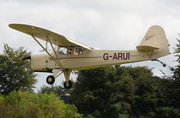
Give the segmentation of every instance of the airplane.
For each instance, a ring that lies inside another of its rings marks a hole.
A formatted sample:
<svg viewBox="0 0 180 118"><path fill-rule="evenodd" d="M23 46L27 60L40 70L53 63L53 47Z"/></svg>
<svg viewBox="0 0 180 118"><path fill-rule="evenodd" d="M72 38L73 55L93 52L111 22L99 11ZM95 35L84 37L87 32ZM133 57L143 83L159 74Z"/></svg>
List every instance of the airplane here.
<svg viewBox="0 0 180 118"><path fill-rule="evenodd" d="M165 68L166 64L158 60L158 58L165 56L170 54L169 49L169 44L164 31L162 27L155 25L149 28L147 32L139 45L133 50L104 50L93 48L66 37L62 35L56 33L39 27L23 24L9 24L9 27L29 35L41 46L46 53L33 54L28 57L21 58L22 61L30 59L31 63L31 69L35 72L49 72L53 73L46 78L46 82L51 85L54 83L56 78L63 73L66 81L64 83L64 88L69 89L72 87L72 83L69 78L72 71L77 70L89 69L114 65L120 64L131 63L150 60L155 61L159 61ZM38 40L39 39L46 41L46 47L43 46ZM49 52L47 49L47 43L50 44L53 51Z"/></svg>

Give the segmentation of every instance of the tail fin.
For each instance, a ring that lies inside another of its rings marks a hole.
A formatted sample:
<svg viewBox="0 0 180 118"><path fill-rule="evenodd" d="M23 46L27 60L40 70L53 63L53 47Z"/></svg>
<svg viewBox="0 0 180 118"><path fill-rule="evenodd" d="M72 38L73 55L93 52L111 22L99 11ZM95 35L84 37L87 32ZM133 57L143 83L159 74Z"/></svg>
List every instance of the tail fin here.
<svg viewBox="0 0 180 118"><path fill-rule="evenodd" d="M167 41L165 33L162 27L155 25L151 27L150 27L146 34L145 35L139 46L136 47L138 51L146 52L151 51L157 51L158 55L158 57L160 57L170 54L169 52L169 48L168 45L169 47L168 39Z"/></svg>

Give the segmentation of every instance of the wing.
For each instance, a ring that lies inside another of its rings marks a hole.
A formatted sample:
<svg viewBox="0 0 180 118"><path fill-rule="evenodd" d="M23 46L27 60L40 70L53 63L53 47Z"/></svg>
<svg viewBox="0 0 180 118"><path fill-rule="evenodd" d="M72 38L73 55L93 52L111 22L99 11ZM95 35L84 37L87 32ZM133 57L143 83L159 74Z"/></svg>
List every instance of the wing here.
<svg viewBox="0 0 180 118"><path fill-rule="evenodd" d="M76 46L84 48L88 50L91 50L91 48L86 45L80 43L68 38L64 36L53 32L45 29L34 26L27 25L23 24L9 24L9 28L10 26L11 28L27 34L43 40L46 41L48 41L48 37L51 41L51 43L62 47L76 47Z"/></svg>

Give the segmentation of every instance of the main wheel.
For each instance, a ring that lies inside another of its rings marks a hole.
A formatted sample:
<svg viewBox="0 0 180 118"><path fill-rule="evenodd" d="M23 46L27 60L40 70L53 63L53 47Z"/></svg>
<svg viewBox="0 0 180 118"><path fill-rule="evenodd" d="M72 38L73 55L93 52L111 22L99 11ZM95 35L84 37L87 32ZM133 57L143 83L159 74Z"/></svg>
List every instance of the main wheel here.
<svg viewBox="0 0 180 118"><path fill-rule="evenodd" d="M46 82L49 84L53 84L55 81L55 80L54 76L50 75L46 78Z"/></svg>
<svg viewBox="0 0 180 118"><path fill-rule="evenodd" d="M66 84L66 80L64 83L64 88L69 89L72 87L72 82L69 80L68 84L69 83L68 87Z"/></svg>

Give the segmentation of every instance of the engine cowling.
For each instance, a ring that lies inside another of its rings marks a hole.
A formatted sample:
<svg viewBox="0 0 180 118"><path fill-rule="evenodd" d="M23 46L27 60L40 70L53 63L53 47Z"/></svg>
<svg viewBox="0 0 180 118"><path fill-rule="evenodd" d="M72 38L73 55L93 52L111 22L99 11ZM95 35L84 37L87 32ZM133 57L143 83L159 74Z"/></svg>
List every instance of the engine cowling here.
<svg viewBox="0 0 180 118"><path fill-rule="evenodd" d="M44 53L40 53L38 54L32 54L31 57L31 69L35 71L36 72L49 72L52 70L49 70L45 67L47 67L48 54Z"/></svg>

